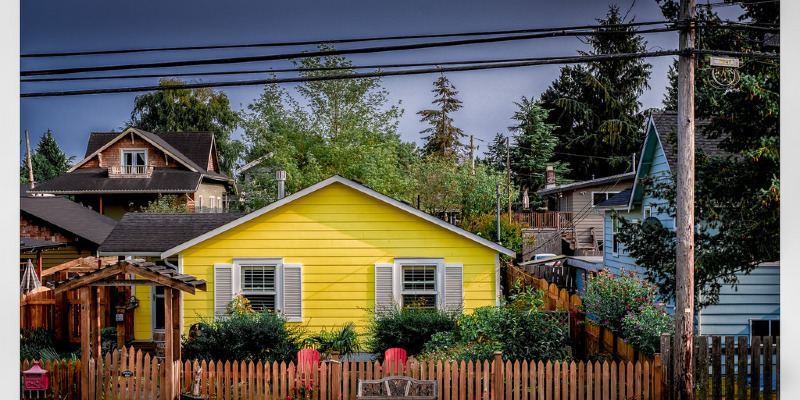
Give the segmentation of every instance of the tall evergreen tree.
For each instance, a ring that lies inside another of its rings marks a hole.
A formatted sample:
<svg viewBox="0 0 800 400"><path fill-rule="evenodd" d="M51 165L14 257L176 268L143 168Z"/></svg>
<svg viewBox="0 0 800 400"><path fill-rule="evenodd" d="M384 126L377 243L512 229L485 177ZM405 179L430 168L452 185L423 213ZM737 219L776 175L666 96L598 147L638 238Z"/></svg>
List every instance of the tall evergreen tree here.
<svg viewBox="0 0 800 400"><path fill-rule="evenodd" d="M420 132L428 135L423 137L426 141L423 147L425 154L437 156L441 158L456 160L465 146L459 141L467 135L461 129L454 126L451 114L462 108L462 102L456 98L458 91L442 73L434 83L434 87L432 91L436 97L433 103L437 108L420 111L416 114L421 115L421 121L432 125Z"/></svg>
<svg viewBox="0 0 800 400"><path fill-rule="evenodd" d="M75 157L67 157L62 151L53 137L49 128L41 138L36 148L31 157L31 161L35 183L42 183L54 178L64 173L71 167ZM29 175L27 162L23 160L20 172L20 183L29 183Z"/></svg>
<svg viewBox="0 0 800 400"><path fill-rule="evenodd" d="M695 217L698 230L695 234L695 293L703 295L694 302L699 307L716 303L720 289L725 285L737 285L737 273L748 273L760 263L780 260L780 128L779 123L780 81L778 60L746 60L738 70L741 79L730 88L721 88L713 79L707 58L698 57L695 86L695 116L710 121L702 133L712 138L723 138L720 146L733 156L709 158L701 155L695 161ZM648 273L664 296L674 296L675 274L675 233L667 229L637 224L623 224L619 238L626 243L626 248L639 264L648 268ZM703 49L751 52L770 52L777 53L778 49L765 45L762 32L715 28L698 30L696 46ZM743 11L740 19L760 25L779 24L779 3L749 0L742 2ZM675 185L675 181L654 183L644 188L656 197L672 200L666 211L674 213ZM677 102L677 80L674 75L664 105L673 110ZM675 21L679 4L674 1L660 1L664 15ZM713 25L721 20L711 10L700 8L697 18Z"/></svg>
<svg viewBox="0 0 800 400"><path fill-rule="evenodd" d="M231 133L239 124L239 115L231 110L229 101L225 92L216 92L209 88L198 88L194 89L165 89L137 96L134 101L134 109L131 114L131 119L125 126L140 128L147 131L166 132L213 131L222 171L231 176L234 165L244 149L243 145L238 141L231 139ZM159 86L167 87L184 84L181 80L164 78L160 80Z"/></svg>
<svg viewBox="0 0 800 400"><path fill-rule="evenodd" d="M534 192L544 187L544 175L547 164L553 166L557 177L562 178L569 173L569 165L561 161L553 161L555 147L559 141L552 133L556 126L545 122L548 112L537 103L523 96L520 102L514 103L518 108L512 118L517 123L509 128L513 134L513 144L511 148L511 171L516 183L523 191L527 190Z"/></svg>
<svg viewBox="0 0 800 400"><path fill-rule="evenodd" d="M649 87L647 82L650 75L651 65L642 59L591 61L585 66L569 66L561 68L561 74L540 97L545 108L552 109L547 122L557 125L554 134L558 139L556 159L566 162L571 166L572 172L569 177L580 180L622 173L631 169L631 154L639 151L643 138L640 132L645 120L638 97ZM615 25L633 22L633 18L625 20L617 6L611 5L605 19L597 19L601 26L595 30L604 34L586 37L586 42L592 46L592 51L580 53L586 55L636 53L646 50L646 43L633 26L621 27Z"/></svg>
<svg viewBox="0 0 800 400"><path fill-rule="evenodd" d="M501 133L496 133L496 134L492 141L488 146L488 150L484 152L484 158L483 162L489 166L492 169L496 171L506 171L507 138Z"/></svg>

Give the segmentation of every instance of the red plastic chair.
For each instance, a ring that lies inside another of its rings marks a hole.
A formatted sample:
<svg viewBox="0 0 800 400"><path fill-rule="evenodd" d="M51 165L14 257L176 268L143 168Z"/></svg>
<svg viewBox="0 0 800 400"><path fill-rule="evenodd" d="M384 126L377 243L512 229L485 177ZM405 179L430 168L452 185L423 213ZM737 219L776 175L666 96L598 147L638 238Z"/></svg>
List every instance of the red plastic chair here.
<svg viewBox="0 0 800 400"><path fill-rule="evenodd" d="M320 361L320 353L314 349L309 348L301 350L297 354L297 371L302 374L305 370L306 366L312 367L308 372L313 372L313 367L317 367Z"/></svg>
<svg viewBox="0 0 800 400"><path fill-rule="evenodd" d="M403 374L405 365L407 360L407 353L405 349L399 348L391 348L386 350L384 355L386 367L394 374Z"/></svg>

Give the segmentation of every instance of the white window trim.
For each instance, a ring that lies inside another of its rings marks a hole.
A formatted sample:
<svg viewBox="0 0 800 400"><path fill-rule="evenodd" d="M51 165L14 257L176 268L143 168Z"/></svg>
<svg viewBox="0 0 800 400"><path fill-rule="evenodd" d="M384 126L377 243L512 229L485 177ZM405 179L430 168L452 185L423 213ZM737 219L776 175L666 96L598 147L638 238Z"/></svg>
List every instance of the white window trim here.
<svg viewBox="0 0 800 400"><path fill-rule="evenodd" d="M444 308L445 298L445 264L443 258L394 258L393 281L393 296L401 307L404 307L403 300L402 280L403 276L402 271L404 266L417 265L436 265L436 308L440 309Z"/></svg>
<svg viewBox="0 0 800 400"><path fill-rule="evenodd" d="M606 195L604 200L603 201L607 200L615 195L620 192L610 192L606 191L594 192L595 191L591 192L591 201L592 207L595 207L596 205L594 201L594 198L595 194L604 194Z"/></svg>
<svg viewBox="0 0 800 400"><path fill-rule="evenodd" d="M283 268L283 258L233 258L233 275L232 283L233 295L242 294L242 289L241 274L243 266L275 266L275 309L283 311L284 307Z"/></svg>
<svg viewBox="0 0 800 400"><path fill-rule="evenodd" d="M767 336L773 336L772 333L772 321L780 321L780 318L766 319L768 318L751 318L748 322L749 339L749 343L752 343L753 337L753 322L756 321L769 321L768 325L769 335Z"/></svg>
<svg viewBox="0 0 800 400"><path fill-rule="evenodd" d="M148 156L148 152L146 148L121 148L120 151L120 169L125 168L123 167L129 166L125 162L125 152L144 152L144 164L142 167L146 170L149 161Z"/></svg>
<svg viewBox="0 0 800 400"><path fill-rule="evenodd" d="M612 217L611 220L611 241L610 239L612 254L614 256L619 256L619 248L621 244L617 242L616 249L614 245L615 243L615 238L618 233L618 226L619 222L617 217Z"/></svg>
<svg viewBox="0 0 800 400"><path fill-rule="evenodd" d="M642 219L643 221L652 216L652 207L654 206L647 205L649 206L644 206L642 210Z"/></svg>

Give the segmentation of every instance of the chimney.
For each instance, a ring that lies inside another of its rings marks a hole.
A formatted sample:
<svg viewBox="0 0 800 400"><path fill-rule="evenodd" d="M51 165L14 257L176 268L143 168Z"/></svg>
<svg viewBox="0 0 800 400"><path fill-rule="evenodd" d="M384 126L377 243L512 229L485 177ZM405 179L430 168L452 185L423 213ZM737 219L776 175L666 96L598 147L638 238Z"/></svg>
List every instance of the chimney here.
<svg viewBox="0 0 800 400"><path fill-rule="evenodd" d="M545 175L545 189L555 188L555 173L552 165L548 165L546 168Z"/></svg>
<svg viewBox="0 0 800 400"><path fill-rule="evenodd" d="M277 171L276 173L276 177L278 184L278 200L279 200L285 197L284 185L286 178L286 171Z"/></svg>

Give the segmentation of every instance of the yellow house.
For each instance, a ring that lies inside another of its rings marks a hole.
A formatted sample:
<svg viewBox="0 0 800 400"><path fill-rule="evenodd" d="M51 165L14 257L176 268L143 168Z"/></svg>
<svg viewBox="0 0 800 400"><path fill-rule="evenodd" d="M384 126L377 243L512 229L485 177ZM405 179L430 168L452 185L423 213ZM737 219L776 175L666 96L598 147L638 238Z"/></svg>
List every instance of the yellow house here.
<svg viewBox="0 0 800 400"><path fill-rule="evenodd" d="M241 216L162 252L160 259L177 257L177 268L181 272L207 281L207 291L183 298L184 330L202 318L208 319L224 315L226 306L235 294L241 294L258 307L280 310L290 323L300 323L313 332L353 321L360 329L366 325L370 309L391 305L393 301L401 305L418 302L445 308L457 308L468 312L478 307L499 304L499 254L515 257L515 252L422 212L406 204L381 194L366 186L338 176L334 176L249 214ZM150 330L148 318L137 318L137 339Z"/></svg>

